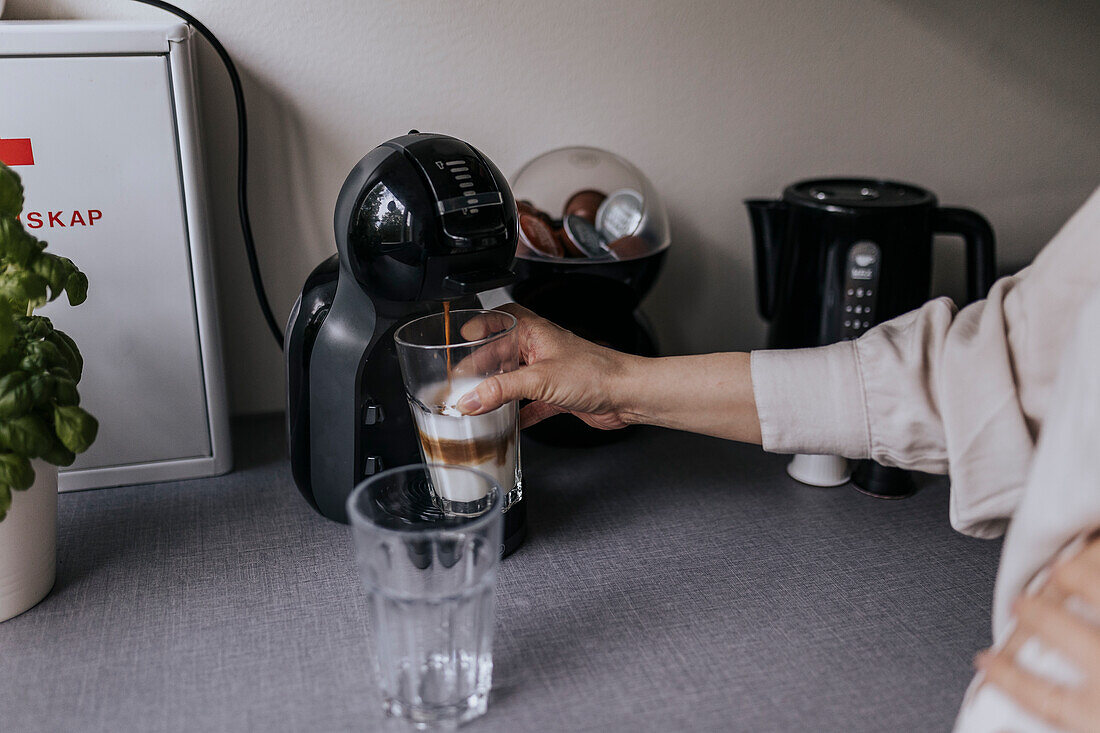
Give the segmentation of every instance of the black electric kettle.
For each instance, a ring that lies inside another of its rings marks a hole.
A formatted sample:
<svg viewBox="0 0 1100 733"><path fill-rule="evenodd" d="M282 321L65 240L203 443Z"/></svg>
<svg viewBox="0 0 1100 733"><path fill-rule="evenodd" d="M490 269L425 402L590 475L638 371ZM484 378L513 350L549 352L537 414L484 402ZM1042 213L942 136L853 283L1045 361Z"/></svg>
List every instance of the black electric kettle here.
<svg viewBox="0 0 1100 733"><path fill-rule="evenodd" d="M968 302L985 297L994 279L994 235L990 225L982 215L967 209L938 206L934 193L914 185L877 179L837 178L807 180L787 186L780 200L746 200L754 236L758 309L769 323L768 348L796 348L822 345L857 337L876 324L919 307L930 298L934 234L961 235L966 244ZM913 483L907 472L866 462L857 467L852 479L861 490L878 496L897 497L913 493Z"/></svg>

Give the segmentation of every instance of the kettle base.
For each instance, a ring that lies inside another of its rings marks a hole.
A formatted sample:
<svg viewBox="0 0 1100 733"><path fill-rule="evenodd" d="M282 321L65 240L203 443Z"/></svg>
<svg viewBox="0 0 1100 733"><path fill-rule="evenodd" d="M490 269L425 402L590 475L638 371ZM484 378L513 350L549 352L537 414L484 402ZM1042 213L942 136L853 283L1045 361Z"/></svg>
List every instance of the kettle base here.
<svg viewBox="0 0 1100 733"><path fill-rule="evenodd" d="M870 460L863 460L858 462L852 476L852 482L855 488L866 495L882 499L905 499L916 493L917 487L909 471L893 467L887 467Z"/></svg>

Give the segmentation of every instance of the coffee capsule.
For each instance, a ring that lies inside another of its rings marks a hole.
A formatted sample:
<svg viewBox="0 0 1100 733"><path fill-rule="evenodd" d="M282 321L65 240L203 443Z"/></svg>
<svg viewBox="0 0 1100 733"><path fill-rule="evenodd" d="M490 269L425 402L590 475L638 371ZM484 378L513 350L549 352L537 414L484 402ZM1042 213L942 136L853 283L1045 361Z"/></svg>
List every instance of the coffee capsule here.
<svg viewBox="0 0 1100 733"><path fill-rule="evenodd" d="M575 246L589 258L601 258L607 256L611 253L604 238L588 220L576 214L569 214L564 219L564 230L567 236Z"/></svg>
<svg viewBox="0 0 1100 733"><path fill-rule="evenodd" d="M621 189L612 193L599 206L594 223L597 230L608 240L612 241L630 235L635 234L641 222L643 214L643 200L641 195L633 189Z"/></svg>
<svg viewBox="0 0 1100 733"><path fill-rule="evenodd" d="M616 239L609 243L608 247L615 255L619 259L624 260L636 258L650 253L652 249L651 244L641 237L636 235L630 235Z"/></svg>
<svg viewBox="0 0 1100 733"><path fill-rule="evenodd" d="M575 258L586 258L585 253L578 248L570 238L563 227L554 228L554 233L562 247L566 257Z"/></svg>
<svg viewBox="0 0 1100 733"><path fill-rule="evenodd" d="M517 203L517 210L519 214L527 214L535 217L539 219L552 229L561 228L561 221L553 219L548 213L538 208L528 200L519 200Z"/></svg>
<svg viewBox="0 0 1100 733"><path fill-rule="evenodd" d="M551 257L562 257L564 253L563 249L549 226L537 216L525 213L519 215L519 233L521 242L534 253Z"/></svg>
<svg viewBox="0 0 1100 733"><path fill-rule="evenodd" d="M591 189L585 189L572 194L566 202L563 212L563 217L572 214L580 216L595 225L597 211L601 203L607 198L604 193Z"/></svg>

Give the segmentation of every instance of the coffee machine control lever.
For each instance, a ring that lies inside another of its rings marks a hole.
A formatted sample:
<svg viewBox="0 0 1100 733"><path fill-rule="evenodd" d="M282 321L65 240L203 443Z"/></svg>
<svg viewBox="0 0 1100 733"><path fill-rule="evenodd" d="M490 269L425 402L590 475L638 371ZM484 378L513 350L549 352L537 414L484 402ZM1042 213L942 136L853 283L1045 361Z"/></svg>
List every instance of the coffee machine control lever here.
<svg viewBox="0 0 1100 733"><path fill-rule="evenodd" d="M472 193L438 201L437 205L441 214L446 214L458 211L469 214L476 214L479 207L502 205L503 200L499 192L487 192L485 193Z"/></svg>

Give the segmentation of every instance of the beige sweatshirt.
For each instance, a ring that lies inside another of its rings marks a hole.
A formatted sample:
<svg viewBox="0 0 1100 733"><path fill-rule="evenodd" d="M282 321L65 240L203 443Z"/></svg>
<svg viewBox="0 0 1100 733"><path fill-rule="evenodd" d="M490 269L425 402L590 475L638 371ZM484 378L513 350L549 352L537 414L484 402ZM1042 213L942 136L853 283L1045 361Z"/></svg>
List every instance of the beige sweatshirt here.
<svg viewBox="0 0 1100 733"><path fill-rule="evenodd" d="M751 373L765 450L782 453L836 454L852 458L872 458L884 464L951 475L950 521L958 531L984 538L999 536L1017 507L1049 405L1052 386L1070 332L1088 294L1100 288L1100 192L1099 188L1023 272L997 281L986 299L959 310L944 297L874 328L858 339L815 349L756 351L751 356Z"/></svg>
<svg viewBox="0 0 1100 733"><path fill-rule="evenodd" d="M1023 494L1008 531L996 583L993 624L995 647L1003 646L1015 629L1010 610L1012 601L1021 594L1037 592L1046 583L1051 559L1061 554L1069 555L1079 550L1084 534L1100 526L1100 476L1096 458L1100 439L1100 290L1085 305L1069 340ZM971 685L956 724L956 733L998 733L1009 730L1019 733L1046 733L1056 729L1020 709L1013 700L996 688L985 684L980 673ZM1022 645L1014 658L1020 667L1068 688L1081 683L1084 674L1066 655L1033 636ZM1065 606L1100 629L1100 611L1073 597Z"/></svg>

